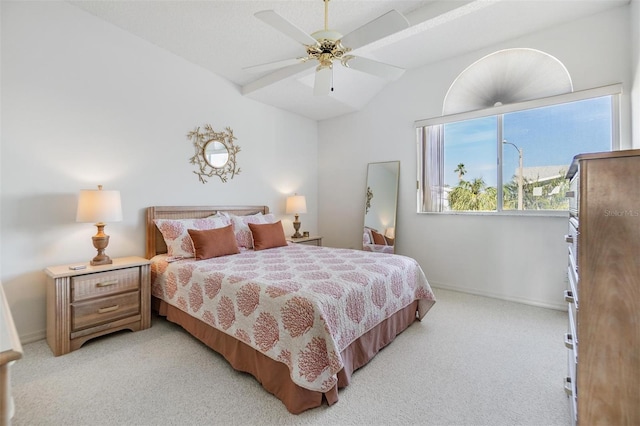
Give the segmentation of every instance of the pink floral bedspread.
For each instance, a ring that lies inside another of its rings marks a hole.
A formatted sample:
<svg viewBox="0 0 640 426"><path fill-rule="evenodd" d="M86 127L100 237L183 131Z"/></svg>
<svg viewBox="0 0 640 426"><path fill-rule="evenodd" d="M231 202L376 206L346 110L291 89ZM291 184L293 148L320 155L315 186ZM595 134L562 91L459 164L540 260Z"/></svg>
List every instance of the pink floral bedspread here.
<svg viewBox="0 0 640 426"><path fill-rule="evenodd" d="M394 252L394 246L385 245L371 244L363 244L363 250L372 252L387 253L393 254Z"/></svg>
<svg viewBox="0 0 640 426"><path fill-rule="evenodd" d="M289 368L293 382L306 389L326 392L337 383L337 373L343 366L340 354L350 343L399 310L418 300L418 317L422 319L436 300L421 268L414 259L403 256L296 244L260 251L246 250L239 254L198 261L191 259L168 263L164 254L152 258L152 294L187 313L244 342L272 359L285 363Z"/></svg>

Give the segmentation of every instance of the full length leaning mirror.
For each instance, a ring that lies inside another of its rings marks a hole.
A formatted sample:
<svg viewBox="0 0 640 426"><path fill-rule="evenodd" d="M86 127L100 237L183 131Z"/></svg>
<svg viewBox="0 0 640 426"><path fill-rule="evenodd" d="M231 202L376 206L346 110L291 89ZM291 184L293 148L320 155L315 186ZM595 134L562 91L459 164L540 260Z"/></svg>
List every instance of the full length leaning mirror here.
<svg viewBox="0 0 640 426"><path fill-rule="evenodd" d="M366 197L364 212L363 250L388 253L394 253L398 190L399 184L399 175L400 161L395 161L370 163L367 168Z"/></svg>

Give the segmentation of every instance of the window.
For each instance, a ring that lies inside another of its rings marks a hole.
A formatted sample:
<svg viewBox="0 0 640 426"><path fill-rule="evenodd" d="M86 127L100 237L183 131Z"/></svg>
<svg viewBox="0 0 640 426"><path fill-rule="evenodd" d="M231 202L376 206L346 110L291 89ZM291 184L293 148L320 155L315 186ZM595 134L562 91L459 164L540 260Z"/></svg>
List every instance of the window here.
<svg viewBox="0 0 640 426"><path fill-rule="evenodd" d="M618 107L620 86L616 85L537 100L496 107L486 110L441 117L416 123L418 146L418 212L482 211L487 212L516 211L551 211L566 210L569 204L564 195L568 187L565 174L573 157L579 153L609 151L618 147Z"/></svg>

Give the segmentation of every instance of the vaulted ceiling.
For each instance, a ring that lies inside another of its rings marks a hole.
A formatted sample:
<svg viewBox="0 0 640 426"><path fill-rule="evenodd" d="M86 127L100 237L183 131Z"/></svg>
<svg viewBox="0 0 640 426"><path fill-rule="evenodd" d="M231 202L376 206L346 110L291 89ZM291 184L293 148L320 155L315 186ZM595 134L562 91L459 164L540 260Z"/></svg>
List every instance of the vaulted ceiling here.
<svg viewBox="0 0 640 426"><path fill-rule="evenodd" d="M196 1L188 0L142 1L132 0L69 1L82 9L212 72L236 84L244 96L317 120L321 120L360 110L390 81L341 66L333 66L333 92L324 96L313 96L314 68L308 68L294 75L267 77L269 71L258 74L245 71L248 66L306 56L305 47L253 16L258 11L273 10L308 34L324 28L324 0L271 1L223 0ZM473 51L555 25L626 4L629 0L428 0L422 1L385 0L331 0L329 4L329 27L337 30L344 35L394 8L408 19L410 27L357 50L356 55L407 69L411 69Z"/></svg>

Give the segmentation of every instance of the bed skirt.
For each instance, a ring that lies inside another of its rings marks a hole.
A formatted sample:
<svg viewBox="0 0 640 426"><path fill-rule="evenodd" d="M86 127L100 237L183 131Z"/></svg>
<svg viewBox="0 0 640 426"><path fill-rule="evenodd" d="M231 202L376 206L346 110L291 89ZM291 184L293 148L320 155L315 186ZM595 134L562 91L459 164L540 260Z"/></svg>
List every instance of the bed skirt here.
<svg viewBox="0 0 640 426"><path fill-rule="evenodd" d="M344 366L338 373L338 384L326 393L304 389L291 380L288 367L284 364L268 357L237 339L222 332L155 297L152 297L152 307L158 314L179 325L210 348L224 356L234 369L251 374L260 382L265 389L283 402L289 412L298 414L308 409L320 406L324 398L330 406L338 401L338 389L348 386L353 372L364 365L417 319L416 315L418 302L416 301L393 315L366 333L343 350L341 354Z"/></svg>

